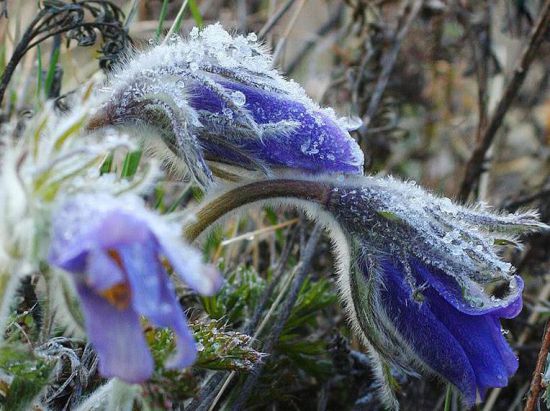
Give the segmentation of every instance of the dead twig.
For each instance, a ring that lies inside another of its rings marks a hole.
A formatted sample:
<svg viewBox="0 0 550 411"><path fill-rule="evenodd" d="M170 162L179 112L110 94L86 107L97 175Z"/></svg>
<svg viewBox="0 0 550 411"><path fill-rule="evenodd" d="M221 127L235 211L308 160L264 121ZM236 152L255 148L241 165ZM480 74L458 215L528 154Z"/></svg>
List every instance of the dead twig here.
<svg viewBox="0 0 550 411"><path fill-rule="evenodd" d="M401 46L402 42L412 25L421 8L423 0L416 0L409 3L406 7L409 11L400 29L395 35L392 48L386 53L382 59L382 69L379 76L371 98L368 105L362 126L357 130L362 137L366 134L370 123L377 111L397 59Z"/></svg>
<svg viewBox="0 0 550 411"><path fill-rule="evenodd" d="M550 321L547 322L540 350L538 356L530 387L528 398L525 406L524 411L534 411L538 399L542 388L541 382L542 374L550 348Z"/></svg>

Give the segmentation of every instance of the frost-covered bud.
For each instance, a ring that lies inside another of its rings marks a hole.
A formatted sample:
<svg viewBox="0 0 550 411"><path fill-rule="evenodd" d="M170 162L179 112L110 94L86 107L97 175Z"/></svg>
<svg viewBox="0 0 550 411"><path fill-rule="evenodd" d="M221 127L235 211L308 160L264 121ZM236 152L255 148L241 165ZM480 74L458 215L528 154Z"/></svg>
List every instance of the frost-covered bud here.
<svg viewBox="0 0 550 411"><path fill-rule="evenodd" d="M494 214L480 207L472 208L456 205L448 199L436 198L412 183L403 183L390 178L381 179L365 177L330 185L325 196L325 208L339 223L350 247L347 251L350 260L343 268L339 283L353 326L372 349L373 357L382 361L378 371L390 404L394 401L384 363L394 365L411 374L420 369L438 375L458 389L467 404L471 405L484 396L489 387L505 387L518 366L517 359L501 333L500 318L512 318L520 312L522 305L521 294L523 287L522 279L514 273L514 267L498 258L496 246L514 241L517 234L549 227L537 221L535 213L503 215Z"/></svg>
<svg viewBox="0 0 550 411"><path fill-rule="evenodd" d="M108 125L136 125L150 128L162 137L161 141L153 139L151 133L146 134L145 141L157 149L162 148L164 157L177 167L184 165L201 185L207 185L211 178L211 172L205 160L269 173L269 169L292 168L310 172L362 173L363 153L348 132L344 121L338 120L331 109L322 109L310 99L299 85L282 77L272 66L271 56L257 43L255 35L231 37L218 23L201 30L193 29L186 40L175 36L163 44L132 56L116 70L109 80L101 107L89 124L90 128Z"/></svg>

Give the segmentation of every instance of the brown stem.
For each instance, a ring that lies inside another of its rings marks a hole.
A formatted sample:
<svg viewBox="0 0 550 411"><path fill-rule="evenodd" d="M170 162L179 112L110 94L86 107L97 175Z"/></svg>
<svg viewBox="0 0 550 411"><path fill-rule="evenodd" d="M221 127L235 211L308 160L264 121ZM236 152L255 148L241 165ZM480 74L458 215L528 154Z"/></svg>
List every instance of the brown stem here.
<svg viewBox="0 0 550 411"><path fill-rule="evenodd" d="M544 367L550 348L550 321L548 321L546 325L545 330L535 369L533 373L530 389L527 401L525 406L524 411L534 411L537 403L542 386L541 384Z"/></svg>
<svg viewBox="0 0 550 411"><path fill-rule="evenodd" d="M492 117L480 140L477 144L465 169L465 174L458 195L459 200L463 202L467 200L477 181L483 170L485 156L491 145L497 132L503 121L503 119L515 98L525 78L531 64L537 55L537 51L542 43L546 33L550 24L550 0L546 0L543 5L540 11L540 16L533 30L528 44L524 50L518 66L515 68L513 76L496 108Z"/></svg>
<svg viewBox="0 0 550 411"><path fill-rule="evenodd" d="M213 200L202 207L195 215L197 221L186 227L184 231L184 235L188 241L192 241L198 237L203 231L220 218L230 212L242 206L263 200L277 198L294 198L314 202L320 204L325 204L328 198L329 190L330 186L326 183L314 181L286 179L274 179L257 181L235 188L217 197Z"/></svg>

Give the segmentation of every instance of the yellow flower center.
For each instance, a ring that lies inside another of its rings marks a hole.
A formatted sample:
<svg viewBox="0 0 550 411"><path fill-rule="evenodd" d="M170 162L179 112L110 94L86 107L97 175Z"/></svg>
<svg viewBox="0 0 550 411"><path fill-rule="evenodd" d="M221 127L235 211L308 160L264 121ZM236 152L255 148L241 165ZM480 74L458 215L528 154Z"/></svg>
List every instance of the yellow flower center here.
<svg viewBox="0 0 550 411"><path fill-rule="evenodd" d="M123 310L127 308L130 304L131 300L131 291L127 284L128 283L119 283L104 291L100 295L108 301L112 305L119 310Z"/></svg>
<svg viewBox="0 0 550 411"><path fill-rule="evenodd" d="M127 282L121 282L116 284L108 289L103 291L100 295L108 301L112 305L119 310L127 309L130 304L131 300L131 291L129 286ZM111 258L119 267L123 271L125 271L120 254L115 250L112 249L108 250L108 254Z"/></svg>

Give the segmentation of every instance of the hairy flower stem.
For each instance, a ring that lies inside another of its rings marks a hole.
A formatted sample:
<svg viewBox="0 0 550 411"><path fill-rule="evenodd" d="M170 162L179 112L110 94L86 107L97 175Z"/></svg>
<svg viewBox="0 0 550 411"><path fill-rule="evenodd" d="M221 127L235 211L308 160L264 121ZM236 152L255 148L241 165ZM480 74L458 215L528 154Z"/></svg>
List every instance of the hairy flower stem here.
<svg viewBox="0 0 550 411"><path fill-rule="evenodd" d="M185 228L184 235L188 241L193 241L207 228L223 216L240 207L259 201L276 198L294 198L314 202L320 204L325 204L329 193L330 188L327 184L314 181L285 179L275 179L273 180L263 180L244 185L231 190L219 196L201 208L195 215L197 221L191 224Z"/></svg>

